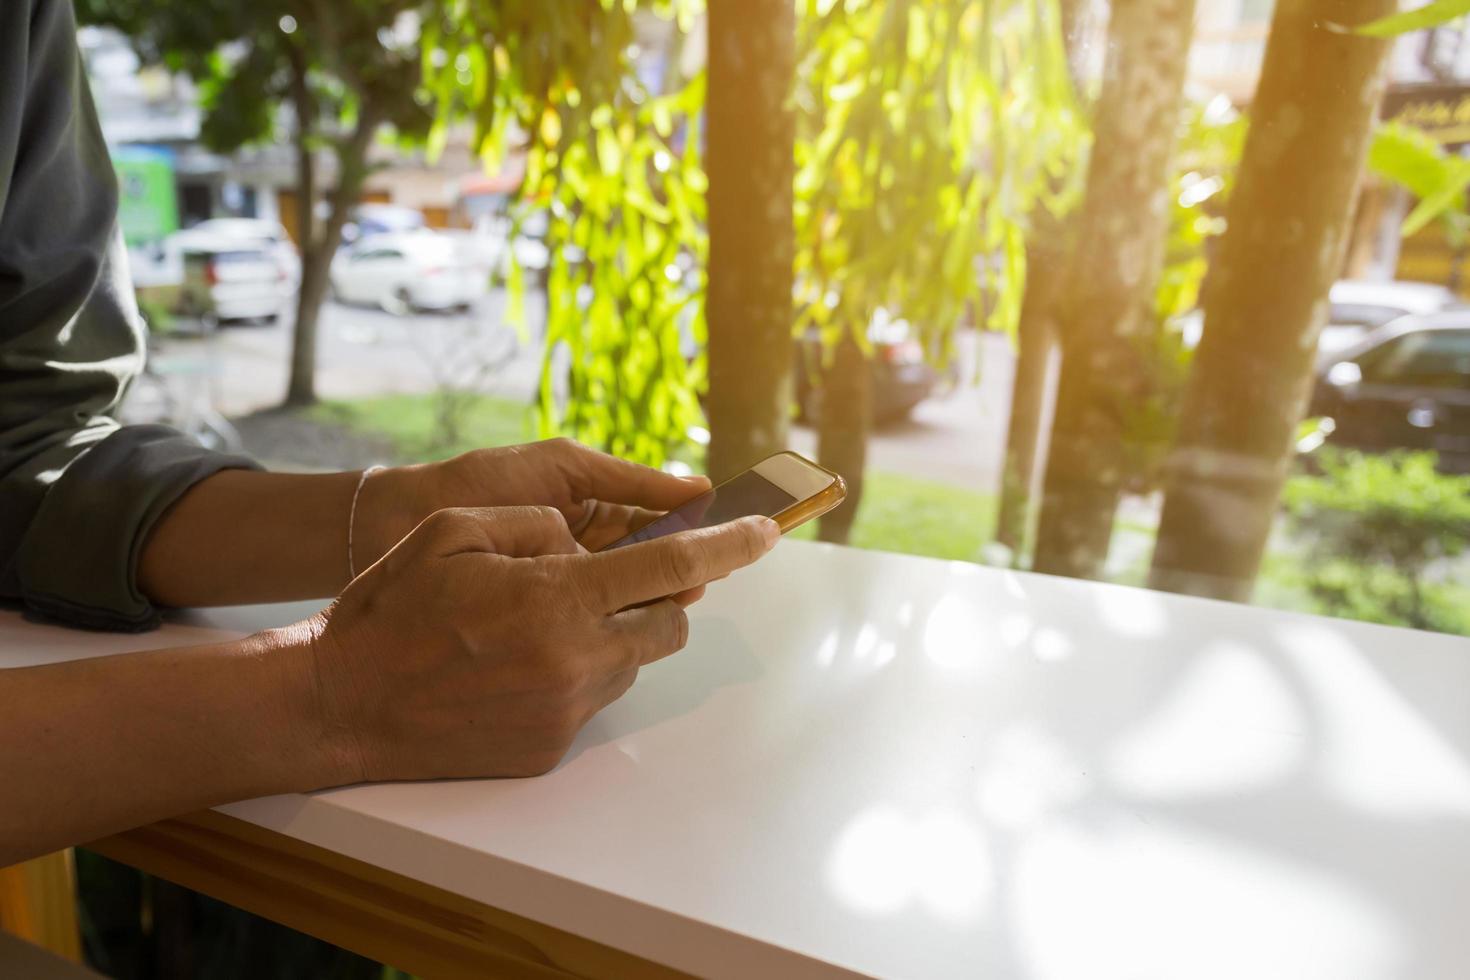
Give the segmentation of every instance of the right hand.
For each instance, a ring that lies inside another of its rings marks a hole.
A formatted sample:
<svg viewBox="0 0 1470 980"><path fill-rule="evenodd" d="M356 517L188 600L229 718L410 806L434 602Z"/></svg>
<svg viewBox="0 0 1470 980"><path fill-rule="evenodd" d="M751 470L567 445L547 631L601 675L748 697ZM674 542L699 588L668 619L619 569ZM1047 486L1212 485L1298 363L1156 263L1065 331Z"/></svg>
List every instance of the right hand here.
<svg viewBox="0 0 1470 980"><path fill-rule="evenodd" d="M481 776L525 776L547 772L558 763L585 722L631 687L640 667L681 649L689 626L679 598L760 558L780 537L775 522L759 517L673 535L604 553L589 554L578 547L561 512L549 507L438 510L349 587L323 615L312 646L317 712L327 723L328 744L341 782Z"/></svg>

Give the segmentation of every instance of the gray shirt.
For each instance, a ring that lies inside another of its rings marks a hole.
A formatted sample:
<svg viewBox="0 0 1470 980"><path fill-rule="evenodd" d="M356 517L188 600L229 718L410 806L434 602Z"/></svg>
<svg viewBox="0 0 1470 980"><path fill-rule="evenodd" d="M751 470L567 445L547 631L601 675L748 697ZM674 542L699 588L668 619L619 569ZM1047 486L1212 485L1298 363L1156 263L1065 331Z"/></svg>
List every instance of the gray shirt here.
<svg viewBox="0 0 1470 980"><path fill-rule="evenodd" d="M254 466L247 458L210 453L189 438L162 425L122 426L111 416L143 362L145 327L136 308L117 219L117 186L76 44L74 17L69 0L0 0L0 598L19 599L42 614L97 628L144 629L156 624L159 612L137 589L136 567L143 540L159 516L192 485L223 468Z"/></svg>

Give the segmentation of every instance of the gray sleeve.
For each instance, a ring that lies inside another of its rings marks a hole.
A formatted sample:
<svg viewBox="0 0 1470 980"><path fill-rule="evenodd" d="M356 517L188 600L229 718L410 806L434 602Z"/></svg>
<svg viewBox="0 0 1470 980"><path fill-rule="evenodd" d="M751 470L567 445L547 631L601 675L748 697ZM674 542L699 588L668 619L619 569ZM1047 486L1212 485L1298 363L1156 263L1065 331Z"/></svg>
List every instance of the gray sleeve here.
<svg viewBox="0 0 1470 980"><path fill-rule="evenodd" d="M117 187L76 46L74 21L69 0L8 0L0 5L0 597L22 600L39 611L98 628L141 629L157 623L157 612L137 590L135 572L139 550L154 521L193 484L221 469L256 465L246 458L209 453L180 433L159 426L121 427L111 416L143 362L144 326L135 305L116 217Z"/></svg>

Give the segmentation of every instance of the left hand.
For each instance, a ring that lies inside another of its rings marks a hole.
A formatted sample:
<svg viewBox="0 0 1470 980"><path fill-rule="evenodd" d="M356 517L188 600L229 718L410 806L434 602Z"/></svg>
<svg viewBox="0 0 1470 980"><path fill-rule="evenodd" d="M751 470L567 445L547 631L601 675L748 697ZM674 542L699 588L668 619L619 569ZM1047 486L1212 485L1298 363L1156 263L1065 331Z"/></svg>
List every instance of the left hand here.
<svg viewBox="0 0 1470 980"><path fill-rule="evenodd" d="M560 510L582 547L593 552L709 488L706 477L679 477L595 451L565 438L522 445L473 451L441 462L395 468L371 475L363 486L357 510L356 567L361 571L376 561L431 513L445 508L541 505Z"/></svg>

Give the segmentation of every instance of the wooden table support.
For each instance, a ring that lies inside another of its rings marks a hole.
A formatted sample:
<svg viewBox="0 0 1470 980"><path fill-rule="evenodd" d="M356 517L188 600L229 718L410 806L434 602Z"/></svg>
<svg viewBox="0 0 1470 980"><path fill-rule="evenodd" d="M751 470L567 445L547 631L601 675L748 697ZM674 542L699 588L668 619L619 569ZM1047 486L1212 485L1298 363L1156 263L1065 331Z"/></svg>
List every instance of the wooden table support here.
<svg viewBox="0 0 1470 980"><path fill-rule="evenodd" d="M0 870L0 930L14 935L75 963L81 963L80 937L75 900L75 877L72 854L69 848Z"/></svg>
<svg viewBox="0 0 1470 980"><path fill-rule="evenodd" d="M660 980L687 976L634 956L213 811L204 811L114 835L85 845L100 854L424 978L510 978L616 977L631 980Z"/></svg>

